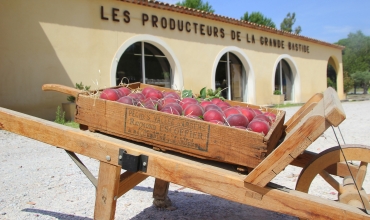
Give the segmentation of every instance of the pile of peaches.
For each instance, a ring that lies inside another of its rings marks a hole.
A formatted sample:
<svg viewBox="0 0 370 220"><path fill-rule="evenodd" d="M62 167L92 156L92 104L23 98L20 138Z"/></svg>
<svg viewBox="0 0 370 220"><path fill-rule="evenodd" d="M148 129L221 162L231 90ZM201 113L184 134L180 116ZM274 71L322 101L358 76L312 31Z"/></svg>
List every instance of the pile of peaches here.
<svg viewBox="0 0 370 220"><path fill-rule="evenodd" d="M199 99L191 97L186 97L182 98L176 91L162 92L152 87L146 87L140 91L132 91L126 87L120 87L118 88L111 88L103 90L100 95L100 98L112 101L116 101L124 104L137 106L162 112L186 117L197 120L203 120L215 124L229 126L241 129L244 129L260 133L266 135L270 129L270 127L276 119L276 115L274 113L268 112L263 113L261 110L247 107L233 106L219 98L205 99Z"/></svg>

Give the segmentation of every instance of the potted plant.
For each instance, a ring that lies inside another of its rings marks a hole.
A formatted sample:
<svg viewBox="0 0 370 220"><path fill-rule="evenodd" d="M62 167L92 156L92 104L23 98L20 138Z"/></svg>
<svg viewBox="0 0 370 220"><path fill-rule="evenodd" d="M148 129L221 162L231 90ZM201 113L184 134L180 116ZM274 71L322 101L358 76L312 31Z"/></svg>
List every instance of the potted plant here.
<svg viewBox="0 0 370 220"><path fill-rule="evenodd" d="M74 121L74 119L76 111L75 97L73 96L68 96L67 99L68 102L64 103L62 103L62 108L65 113L65 117L66 121ZM75 88L80 90L87 91L90 89L90 86L84 86L81 81L80 83L75 83Z"/></svg>
<svg viewBox="0 0 370 220"><path fill-rule="evenodd" d="M283 104L284 102L284 96L285 98L284 94L282 94L280 90L274 90L272 98L272 104Z"/></svg>

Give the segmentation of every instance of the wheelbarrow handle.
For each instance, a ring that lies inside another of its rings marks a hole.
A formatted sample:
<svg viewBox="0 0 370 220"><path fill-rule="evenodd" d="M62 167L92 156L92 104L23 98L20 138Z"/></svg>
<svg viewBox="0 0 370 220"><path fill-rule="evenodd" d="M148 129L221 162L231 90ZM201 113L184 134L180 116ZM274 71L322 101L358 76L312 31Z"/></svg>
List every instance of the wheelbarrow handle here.
<svg viewBox="0 0 370 220"><path fill-rule="evenodd" d="M83 92L82 91L74 88L62 85L56 84L45 84L42 86L42 90L45 91L55 91L67 94L72 96L77 97L79 93Z"/></svg>

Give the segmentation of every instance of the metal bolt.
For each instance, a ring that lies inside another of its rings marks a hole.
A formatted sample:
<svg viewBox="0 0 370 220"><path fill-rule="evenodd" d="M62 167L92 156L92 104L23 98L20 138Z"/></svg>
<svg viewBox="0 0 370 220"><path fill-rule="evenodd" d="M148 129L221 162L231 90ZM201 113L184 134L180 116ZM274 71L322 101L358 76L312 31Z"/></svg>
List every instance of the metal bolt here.
<svg viewBox="0 0 370 220"><path fill-rule="evenodd" d="M111 158L108 154L106 157L107 162L108 161L112 160L111 159Z"/></svg>
<svg viewBox="0 0 370 220"><path fill-rule="evenodd" d="M147 164L146 162L143 162L143 163L144 168Z"/></svg>
<svg viewBox="0 0 370 220"><path fill-rule="evenodd" d="M122 159L122 155L119 155L119 159L121 160Z"/></svg>

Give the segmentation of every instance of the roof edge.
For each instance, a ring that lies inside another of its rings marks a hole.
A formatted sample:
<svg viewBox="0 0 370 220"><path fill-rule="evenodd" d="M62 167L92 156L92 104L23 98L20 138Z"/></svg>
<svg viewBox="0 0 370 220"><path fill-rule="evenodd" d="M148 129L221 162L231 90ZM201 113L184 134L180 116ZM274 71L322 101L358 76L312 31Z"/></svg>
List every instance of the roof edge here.
<svg viewBox="0 0 370 220"><path fill-rule="evenodd" d="M290 33L290 32L278 30L278 29L265 26L246 21L236 19L220 15L199 10L162 2L158 1L148 0L117 0L119 1L131 3L164 10L186 14L207 19L214 20L230 24L236 25L253 29L267 32L279 35L293 38L310 42L322 45L339 49L343 50L345 47L341 45L335 44L330 43L307 37L297 34Z"/></svg>

